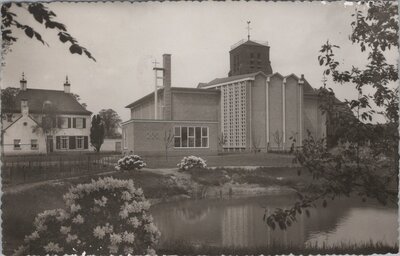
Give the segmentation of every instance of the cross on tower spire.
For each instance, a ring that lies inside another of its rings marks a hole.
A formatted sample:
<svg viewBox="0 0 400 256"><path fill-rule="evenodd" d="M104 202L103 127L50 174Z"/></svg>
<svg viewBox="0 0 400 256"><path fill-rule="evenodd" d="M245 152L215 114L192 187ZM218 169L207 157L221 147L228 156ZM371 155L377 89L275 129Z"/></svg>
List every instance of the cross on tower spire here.
<svg viewBox="0 0 400 256"><path fill-rule="evenodd" d="M248 36L248 40L250 40L250 29L251 31L250 25L251 21L247 21L247 26Z"/></svg>

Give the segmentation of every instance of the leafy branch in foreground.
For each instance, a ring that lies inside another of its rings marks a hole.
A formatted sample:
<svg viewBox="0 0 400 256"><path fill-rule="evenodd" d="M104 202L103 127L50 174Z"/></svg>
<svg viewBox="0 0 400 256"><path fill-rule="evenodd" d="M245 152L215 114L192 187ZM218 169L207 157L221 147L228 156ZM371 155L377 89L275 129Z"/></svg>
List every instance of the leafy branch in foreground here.
<svg viewBox="0 0 400 256"><path fill-rule="evenodd" d="M30 26L22 23L18 21L18 17L15 12L12 11L12 7L22 8L28 11L38 23L44 25L46 29L52 29L58 31L58 38L63 43L70 43L69 51L73 54L85 55L94 61L96 61L92 55L85 47L81 46L78 42L67 30L65 25L54 20L56 14L41 3L4 3L1 8L2 18L2 24L1 26L3 42L3 54L7 52L12 44L19 39L13 35L13 27L24 31L25 35L30 38L34 38L43 44L48 46L48 42L45 42L40 33L39 33Z"/></svg>
<svg viewBox="0 0 400 256"><path fill-rule="evenodd" d="M367 198L375 200L384 205L397 203L399 158L398 150L399 142L398 129L398 109L399 103L398 88L391 85L398 81L398 75L396 66L388 63L385 56L385 51L398 48L397 34L399 29L397 21L398 17L397 5L391 2L375 2L369 4L369 8L366 14L358 10L354 16L357 20L352 23L353 31L350 37L351 42L359 45L361 52L368 50L367 65L362 69L353 66L350 70L339 71L340 64L335 58L335 50L341 47L332 44L328 41L322 47L318 58L320 66L325 66L323 76L331 76L333 81L349 88L352 84L358 92L358 98L344 102L350 113L342 114L338 108L333 91L325 85L319 91L319 95L322 102L321 109L327 118L327 124L335 124L339 145L331 149L327 147L326 139L314 139L309 132L301 148L291 148L295 156L295 161L307 169L312 178L310 185L298 193L299 199L290 209L276 209L271 215L263 217L268 225L274 229L277 223L281 229L285 229L304 211L309 215L308 208L315 207L318 202L322 200L322 207L328 207L327 199L334 199L341 196L349 197L356 194L365 202ZM387 122L380 124L366 123L373 120L373 114L382 114ZM378 112L371 108L371 100L383 111ZM372 88L375 92L371 95L366 93L366 88Z"/></svg>

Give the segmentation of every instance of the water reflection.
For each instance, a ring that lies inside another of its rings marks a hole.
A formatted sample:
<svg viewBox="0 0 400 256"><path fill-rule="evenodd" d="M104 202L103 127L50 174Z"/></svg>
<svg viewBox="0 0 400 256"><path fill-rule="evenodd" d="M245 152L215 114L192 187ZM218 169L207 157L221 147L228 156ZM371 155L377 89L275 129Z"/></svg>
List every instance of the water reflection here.
<svg viewBox="0 0 400 256"><path fill-rule="evenodd" d="M162 233L161 242L177 240L183 240L196 244L204 244L224 246L239 246L248 247L274 244L279 243L286 245L301 245L306 243L321 244L337 244L343 242L355 243L372 241L393 244L397 244L397 208L385 208L369 203L362 203L356 199L335 200L326 208L311 209L311 219L303 215L298 215L298 221L293 223L287 231L278 230L270 230L263 221L264 208L271 213L277 207L284 208L290 205L294 198L290 196L267 196L261 197L230 199L222 200L214 199L192 200L162 204L152 207L152 213L156 224Z"/></svg>

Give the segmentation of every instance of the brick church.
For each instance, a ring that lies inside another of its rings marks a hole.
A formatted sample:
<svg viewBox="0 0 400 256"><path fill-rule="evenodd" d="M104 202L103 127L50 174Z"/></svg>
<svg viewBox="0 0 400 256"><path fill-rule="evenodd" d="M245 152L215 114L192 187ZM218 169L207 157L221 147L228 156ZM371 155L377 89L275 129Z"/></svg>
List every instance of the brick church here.
<svg viewBox="0 0 400 256"><path fill-rule="evenodd" d="M199 83L197 88L172 87L171 70L171 55L163 54L163 68L157 68L162 74L163 86L153 92L126 106L131 111L131 119L122 123L123 143L123 151L143 155L163 155L167 146L170 155L211 155L220 152L282 151L289 150L293 142L291 138L296 138L296 143L299 147L309 130L316 139L326 136L325 117L319 108L318 96L316 92L302 75L298 76L294 74L284 76L277 72L273 72L270 60L270 48L267 43L248 40L243 40L231 47L230 53L230 70L227 77L216 78L207 83Z"/></svg>

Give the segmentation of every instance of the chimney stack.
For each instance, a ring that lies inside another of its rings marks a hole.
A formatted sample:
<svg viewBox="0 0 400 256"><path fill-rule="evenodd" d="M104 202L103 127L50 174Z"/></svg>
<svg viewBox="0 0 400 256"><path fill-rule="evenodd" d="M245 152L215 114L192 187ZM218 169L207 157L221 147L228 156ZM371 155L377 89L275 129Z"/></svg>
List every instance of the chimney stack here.
<svg viewBox="0 0 400 256"><path fill-rule="evenodd" d="M304 74L301 74L301 76L299 80L299 84L303 84L304 82Z"/></svg>
<svg viewBox="0 0 400 256"><path fill-rule="evenodd" d="M69 81L68 80L68 76L66 76L66 82L64 84L64 92L66 93L70 93L70 86L71 88Z"/></svg>
<svg viewBox="0 0 400 256"><path fill-rule="evenodd" d="M22 91L26 91L27 87L27 81L25 80L24 73L22 73L22 79L20 81L20 90Z"/></svg>
<svg viewBox="0 0 400 256"><path fill-rule="evenodd" d="M163 54L163 66L164 70L163 75L164 98L164 119L167 120L171 120L172 118L172 106L171 85L171 54Z"/></svg>
<svg viewBox="0 0 400 256"><path fill-rule="evenodd" d="M29 113L28 100L26 99L21 99L21 114L24 116L28 115Z"/></svg>

